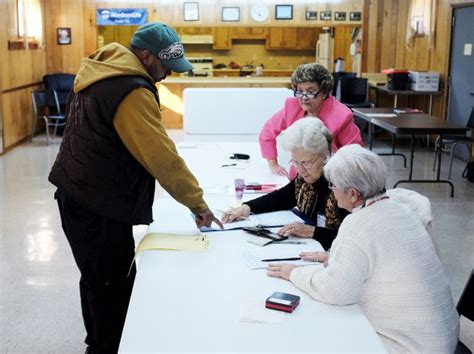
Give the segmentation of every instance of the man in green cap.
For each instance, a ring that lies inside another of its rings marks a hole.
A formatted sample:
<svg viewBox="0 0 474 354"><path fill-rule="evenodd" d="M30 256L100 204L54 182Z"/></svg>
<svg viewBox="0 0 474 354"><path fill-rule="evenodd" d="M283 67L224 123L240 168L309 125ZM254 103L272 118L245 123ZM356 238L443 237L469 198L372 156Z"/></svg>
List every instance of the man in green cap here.
<svg viewBox="0 0 474 354"><path fill-rule="evenodd" d="M99 49L83 60L74 82L74 91L68 99L67 114L67 125L58 155L49 176L49 181L58 187L55 196L58 203L63 229L69 242L77 265L81 273L80 288L82 311L87 334L86 341L88 353L117 353L135 275L135 268L128 274L134 255L133 225L152 223L152 208L156 180L176 200L189 208L196 216L196 226L209 226L214 221L222 227L203 199L203 192L196 179L188 169L162 125L158 95L155 83L164 79L171 71L184 72L193 68L184 56L183 46L177 33L170 27L162 23L150 23L139 28L133 35L129 49L115 42Z"/></svg>

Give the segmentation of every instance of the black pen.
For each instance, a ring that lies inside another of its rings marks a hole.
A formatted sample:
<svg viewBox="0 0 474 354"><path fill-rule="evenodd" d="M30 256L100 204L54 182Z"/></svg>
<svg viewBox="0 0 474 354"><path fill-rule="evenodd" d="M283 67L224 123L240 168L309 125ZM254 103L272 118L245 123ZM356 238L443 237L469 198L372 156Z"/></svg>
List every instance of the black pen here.
<svg viewBox="0 0 474 354"><path fill-rule="evenodd" d="M234 163L232 164L225 164L220 167L227 167L236 166L238 165Z"/></svg>
<svg viewBox="0 0 474 354"><path fill-rule="evenodd" d="M292 257L290 258L285 258L269 259L263 259L260 261L264 262L268 262L281 261L292 261L301 260L301 257Z"/></svg>

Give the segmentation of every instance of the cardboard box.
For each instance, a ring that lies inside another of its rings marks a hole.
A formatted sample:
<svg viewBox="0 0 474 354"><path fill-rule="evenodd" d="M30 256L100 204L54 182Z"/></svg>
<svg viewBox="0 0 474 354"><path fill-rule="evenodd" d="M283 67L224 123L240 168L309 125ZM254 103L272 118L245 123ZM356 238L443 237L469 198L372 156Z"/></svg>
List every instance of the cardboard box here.
<svg viewBox="0 0 474 354"><path fill-rule="evenodd" d="M414 91L438 91L439 87L439 72L409 71L410 85L410 89Z"/></svg>

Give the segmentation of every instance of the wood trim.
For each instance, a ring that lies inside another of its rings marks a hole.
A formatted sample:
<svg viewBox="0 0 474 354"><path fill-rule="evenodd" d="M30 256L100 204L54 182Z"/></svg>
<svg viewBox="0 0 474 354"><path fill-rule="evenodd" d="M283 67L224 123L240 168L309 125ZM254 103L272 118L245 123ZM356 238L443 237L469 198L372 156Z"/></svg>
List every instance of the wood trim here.
<svg viewBox="0 0 474 354"><path fill-rule="evenodd" d="M6 89L1 91L1 94L12 93L10 92L18 91L23 89L37 86L42 85L43 85L43 82L35 82L30 84L22 85L17 87Z"/></svg>
<svg viewBox="0 0 474 354"><path fill-rule="evenodd" d="M368 53L368 43L369 21L369 8L370 0L364 0L363 9L362 34L362 41L361 72L367 72L368 64L368 59L367 61Z"/></svg>
<svg viewBox="0 0 474 354"><path fill-rule="evenodd" d="M26 136L20 140L13 144L6 147L0 155L4 155L5 154L9 151L10 151L16 147L30 141L31 137L30 135L28 136Z"/></svg>
<svg viewBox="0 0 474 354"><path fill-rule="evenodd" d="M469 3L465 3L451 4L452 9L453 8L458 8L469 7L474 6L474 2L467 2Z"/></svg>

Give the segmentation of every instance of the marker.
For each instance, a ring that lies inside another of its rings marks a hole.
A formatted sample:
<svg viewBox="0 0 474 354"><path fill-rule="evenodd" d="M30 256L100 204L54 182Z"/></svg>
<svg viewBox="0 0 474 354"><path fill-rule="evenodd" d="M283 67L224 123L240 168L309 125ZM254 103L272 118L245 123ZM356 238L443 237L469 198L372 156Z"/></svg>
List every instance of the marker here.
<svg viewBox="0 0 474 354"><path fill-rule="evenodd" d="M232 164L225 164L220 167L227 167L236 166L238 165L234 163Z"/></svg>
<svg viewBox="0 0 474 354"><path fill-rule="evenodd" d="M261 260L262 262L266 262L283 261L292 261L301 260L301 257L293 257L291 258L285 258L269 259L265 259Z"/></svg>

